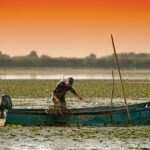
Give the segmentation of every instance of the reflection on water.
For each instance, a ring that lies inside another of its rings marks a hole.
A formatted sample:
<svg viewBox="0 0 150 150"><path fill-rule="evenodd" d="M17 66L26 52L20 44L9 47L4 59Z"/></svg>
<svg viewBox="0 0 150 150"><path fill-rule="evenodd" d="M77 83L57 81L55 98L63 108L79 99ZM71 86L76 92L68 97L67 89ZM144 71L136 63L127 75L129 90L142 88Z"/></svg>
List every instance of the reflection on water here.
<svg viewBox="0 0 150 150"><path fill-rule="evenodd" d="M0 75L0 79L28 79L28 80L35 79L44 79L42 80L47 79L52 80L57 79L57 80L70 77L71 76L75 79L83 80L84 79L90 80L94 79L97 80L95 79L106 80L110 80L112 79L112 75L110 74L88 74L90 75L84 74L75 74L71 75L73 74L63 75L59 74L41 75L40 74L34 75L36 74L32 75L28 74L29 75L12 75L8 74L10 75ZM132 74L134 75L130 74L132 75L122 75L123 79L128 80L150 80L150 74L144 74L146 75L140 74ZM119 76L117 75L115 75L115 79L119 79Z"/></svg>
<svg viewBox="0 0 150 150"><path fill-rule="evenodd" d="M53 127L43 126L37 127L33 126L29 127L14 126L14 127L5 126L0 128L0 150L21 150L19 149L26 150L92 150L114 150L119 149L117 150L136 149L143 149L147 150L150 149L150 126L145 126L123 127ZM38 99L16 99L12 98L14 108L47 108L50 102L50 98ZM94 98L85 99L85 102L80 102L78 99L70 97L71 98L67 98L68 108L85 107L94 107L96 103L99 105L110 105L110 99ZM128 104L138 103L147 101L149 100L143 99L138 100L132 99L128 99ZM113 105L123 105L123 99L113 99Z"/></svg>

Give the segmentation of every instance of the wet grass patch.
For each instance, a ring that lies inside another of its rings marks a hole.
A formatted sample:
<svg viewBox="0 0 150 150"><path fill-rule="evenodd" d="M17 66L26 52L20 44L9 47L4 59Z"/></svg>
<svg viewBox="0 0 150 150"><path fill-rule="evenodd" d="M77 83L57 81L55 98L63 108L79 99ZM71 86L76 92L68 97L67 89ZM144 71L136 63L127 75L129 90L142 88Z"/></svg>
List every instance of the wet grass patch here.
<svg viewBox="0 0 150 150"><path fill-rule="evenodd" d="M11 97L18 98L40 98L51 97L51 93L55 87L58 80L0 80L0 94L4 94L5 93L11 95ZM106 98L111 97L112 85L112 81L110 80L76 80L73 87L82 97L101 97ZM145 98L150 97L150 81L146 80L145 81L141 80L135 81L130 80L126 81L125 79L124 83L125 91L127 97L131 98L137 98L141 97ZM122 93L120 83L117 79L115 83L114 97L122 97ZM72 96L72 94L68 92L68 96Z"/></svg>

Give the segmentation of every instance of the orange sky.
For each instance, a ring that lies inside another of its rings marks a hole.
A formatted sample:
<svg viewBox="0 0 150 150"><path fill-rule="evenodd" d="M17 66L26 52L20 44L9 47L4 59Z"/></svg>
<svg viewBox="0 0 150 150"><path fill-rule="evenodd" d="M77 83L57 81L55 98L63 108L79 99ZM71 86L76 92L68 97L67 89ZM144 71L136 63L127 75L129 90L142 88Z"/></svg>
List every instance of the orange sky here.
<svg viewBox="0 0 150 150"><path fill-rule="evenodd" d="M113 52L110 36L111 32L114 36L117 52L129 52L133 51L137 53L144 52L150 53L150 0L76 0L0 0L0 51L8 54L12 56L17 55L26 55L32 50L36 50L39 55L45 54L53 57L57 57L61 56L66 57L84 57L91 53L95 53L99 57L112 54Z"/></svg>

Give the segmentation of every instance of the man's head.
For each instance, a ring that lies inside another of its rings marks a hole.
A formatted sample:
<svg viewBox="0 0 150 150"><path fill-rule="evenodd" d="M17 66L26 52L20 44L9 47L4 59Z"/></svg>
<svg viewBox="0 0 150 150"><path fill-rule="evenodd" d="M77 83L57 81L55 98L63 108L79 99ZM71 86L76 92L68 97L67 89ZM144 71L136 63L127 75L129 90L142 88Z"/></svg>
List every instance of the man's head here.
<svg viewBox="0 0 150 150"><path fill-rule="evenodd" d="M71 77L70 76L66 82L67 87L68 86L72 86L74 81L75 80Z"/></svg>

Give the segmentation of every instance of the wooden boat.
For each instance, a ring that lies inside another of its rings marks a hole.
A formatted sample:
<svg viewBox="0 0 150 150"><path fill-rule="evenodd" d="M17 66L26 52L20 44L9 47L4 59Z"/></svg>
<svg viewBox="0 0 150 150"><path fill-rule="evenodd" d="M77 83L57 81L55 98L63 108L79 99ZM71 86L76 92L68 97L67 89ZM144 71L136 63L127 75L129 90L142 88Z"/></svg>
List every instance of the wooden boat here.
<svg viewBox="0 0 150 150"><path fill-rule="evenodd" d="M50 125L61 126L65 125L72 126L82 126L86 125L91 126L96 126L113 125L117 125L128 124L128 118L125 107L123 106L117 107L113 107L112 110L112 118L111 116L110 107L108 106L105 106L101 107L82 108L72 109L67 109L70 113L66 115L62 115L48 114L45 112L49 110L43 109L11 109L7 111L5 111L5 114L2 118L6 120L5 125L21 125L26 126L35 125L39 126L40 125ZM135 124L150 125L150 102L145 102L147 103L143 103L131 105L128 106L132 124L134 125Z"/></svg>

